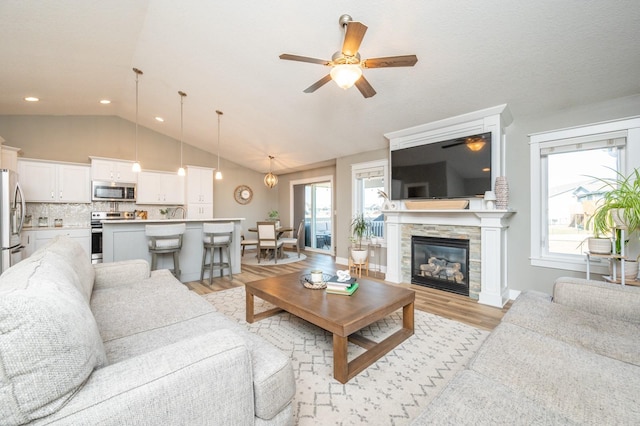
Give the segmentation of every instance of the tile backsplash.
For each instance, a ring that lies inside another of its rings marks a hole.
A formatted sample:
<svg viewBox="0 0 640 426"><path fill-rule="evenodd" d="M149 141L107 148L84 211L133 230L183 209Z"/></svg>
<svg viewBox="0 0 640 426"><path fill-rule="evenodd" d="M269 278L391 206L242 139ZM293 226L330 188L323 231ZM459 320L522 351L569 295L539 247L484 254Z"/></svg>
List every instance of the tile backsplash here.
<svg viewBox="0 0 640 426"><path fill-rule="evenodd" d="M148 219L156 220L164 218L160 211L162 209L168 209L172 211L178 206L136 205L135 203L119 202L115 203L105 202L94 202L89 204L83 203L26 203L26 214L32 216L32 220L33 226L38 226L38 217L48 217L48 226L54 226L54 220L59 218L63 220L64 226L90 227L91 211L113 211L111 210L123 211L146 210L148 213ZM180 218L181 215L179 211L176 218Z"/></svg>

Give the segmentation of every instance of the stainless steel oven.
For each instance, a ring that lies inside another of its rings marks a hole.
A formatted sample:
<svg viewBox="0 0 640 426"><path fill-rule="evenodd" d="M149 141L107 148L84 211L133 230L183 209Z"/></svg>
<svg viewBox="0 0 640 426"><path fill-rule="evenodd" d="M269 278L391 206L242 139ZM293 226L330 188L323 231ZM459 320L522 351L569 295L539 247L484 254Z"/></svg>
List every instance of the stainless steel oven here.
<svg viewBox="0 0 640 426"><path fill-rule="evenodd" d="M102 263L103 259L102 229L104 220L117 220L134 219L134 212L116 212L112 211L108 212L101 212L97 211L91 213L91 235L92 239L91 248L91 260L93 264Z"/></svg>

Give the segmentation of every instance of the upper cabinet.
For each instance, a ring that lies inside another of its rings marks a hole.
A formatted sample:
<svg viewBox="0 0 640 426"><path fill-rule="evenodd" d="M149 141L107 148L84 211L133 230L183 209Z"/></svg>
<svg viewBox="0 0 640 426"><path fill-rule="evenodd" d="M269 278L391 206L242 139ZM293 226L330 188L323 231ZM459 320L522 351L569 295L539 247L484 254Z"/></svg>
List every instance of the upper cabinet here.
<svg viewBox="0 0 640 426"><path fill-rule="evenodd" d="M12 147L3 145L1 149L1 168L10 170L17 171L17 163L19 148Z"/></svg>
<svg viewBox="0 0 640 426"><path fill-rule="evenodd" d="M106 159L91 157L91 180L126 183L137 183L137 174L132 171L133 162L118 160Z"/></svg>
<svg viewBox="0 0 640 426"><path fill-rule="evenodd" d="M31 202L54 202L91 203L91 168L87 165L48 162L35 160L17 159L18 166L19 180L23 190L26 201Z"/></svg>
<svg viewBox="0 0 640 426"><path fill-rule="evenodd" d="M186 166L186 175L187 211L187 217L190 219L209 219L213 217L213 169L193 166Z"/></svg>
<svg viewBox="0 0 640 426"><path fill-rule="evenodd" d="M187 203L213 203L213 169L190 166L186 166L186 179Z"/></svg>
<svg viewBox="0 0 640 426"><path fill-rule="evenodd" d="M143 171L138 174L137 195L136 204L156 204L179 205L184 204L184 181L185 177L179 176L175 173Z"/></svg>

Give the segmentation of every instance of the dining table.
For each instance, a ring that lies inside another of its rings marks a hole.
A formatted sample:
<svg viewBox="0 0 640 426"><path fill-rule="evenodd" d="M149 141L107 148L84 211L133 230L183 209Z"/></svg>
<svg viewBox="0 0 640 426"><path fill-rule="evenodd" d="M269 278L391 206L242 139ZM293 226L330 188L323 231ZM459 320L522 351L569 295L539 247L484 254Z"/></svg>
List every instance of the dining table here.
<svg viewBox="0 0 640 426"><path fill-rule="evenodd" d="M277 239L280 239L284 233L290 232L294 231L292 227L284 226L279 226L281 227L276 227L276 233ZM258 228L256 225L255 227L251 227L247 229L250 232L258 232ZM284 253L281 249L278 258L285 258Z"/></svg>

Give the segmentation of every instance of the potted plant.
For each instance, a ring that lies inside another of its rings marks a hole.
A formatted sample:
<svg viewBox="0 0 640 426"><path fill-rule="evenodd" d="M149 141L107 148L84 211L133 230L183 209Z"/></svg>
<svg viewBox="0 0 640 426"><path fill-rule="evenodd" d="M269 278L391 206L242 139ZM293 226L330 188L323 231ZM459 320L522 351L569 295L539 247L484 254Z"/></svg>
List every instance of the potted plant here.
<svg viewBox="0 0 640 426"><path fill-rule="evenodd" d="M352 240L351 256L355 264L360 264L365 263L368 253L367 249L362 247L362 239L368 237L370 226L369 220L365 218L363 213L360 213L354 217L351 223L351 242Z"/></svg>
<svg viewBox="0 0 640 426"><path fill-rule="evenodd" d="M593 224L593 229L596 236L600 234L612 234L615 240L614 254L621 254L623 244L627 244L629 240L622 241L622 228L629 234L640 229L640 169L636 168L628 176L616 171L616 179L607 179L595 178L604 183L605 192L601 201L588 221ZM636 279L638 271L638 263L636 259L625 261L625 275L627 279Z"/></svg>
<svg viewBox="0 0 640 426"><path fill-rule="evenodd" d="M268 212L268 220L273 221L277 221L279 218L279 214L278 210L273 209Z"/></svg>
<svg viewBox="0 0 640 426"><path fill-rule="evenodd" d="M614 227L626 229L630 233L639 228L640 228L640 169L636 168L630 175L626 176L617 171L617 176L614 180L607 179L595 178L604 183L603 188L607 189L604 193L601 201L589 220L593 225L595 235L602 234L608 234Z"/></svg>

